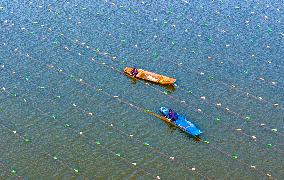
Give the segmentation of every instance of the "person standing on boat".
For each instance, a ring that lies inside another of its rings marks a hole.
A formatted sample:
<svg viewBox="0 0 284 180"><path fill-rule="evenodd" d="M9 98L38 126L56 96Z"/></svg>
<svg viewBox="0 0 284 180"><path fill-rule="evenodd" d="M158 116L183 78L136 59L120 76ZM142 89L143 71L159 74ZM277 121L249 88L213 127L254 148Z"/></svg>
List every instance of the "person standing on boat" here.
<svg viewBox="0 0 284 180"><path fill-rule="evenodd" d="M138 69L137 68L133 68L131 71L131 75L135 77L136 77L136 76L138 73Z"/></svg>
<svg viewBox="0 0 284 180"><path fill-rule="evenodd" d="M178 118L177 112L176 114L172 109L169 109L169 112L166 117L168 118L173 122L175 122Z"/></svg>

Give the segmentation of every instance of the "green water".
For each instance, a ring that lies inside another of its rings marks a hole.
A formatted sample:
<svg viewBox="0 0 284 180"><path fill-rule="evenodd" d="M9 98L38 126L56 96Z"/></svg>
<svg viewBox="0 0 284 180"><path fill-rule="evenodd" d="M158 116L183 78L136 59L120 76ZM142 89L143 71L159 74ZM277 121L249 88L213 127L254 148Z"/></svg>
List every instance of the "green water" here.
<svg viewBox="0 0 284 180"><path fill-rule="evenodd" d="M4 1L0 3L1 40L0 59L1 86L0 97L0 126L1 130L0 157L0 179L175 179L284 179L283 167L283 119L284 115L283 102L284 83L283 68L283 4L277 3L252 1L239 3L226 1L202 1L198 2L174 1L166 2L144 1L94 1L68 1L34 2ZM161 106L170 107L192 120L204 133L199 142L177 129L167 124L148 112L158 113ZM126 66L140 68L176 78L176 86L171 88L132 79L119 72Z"/></svg>

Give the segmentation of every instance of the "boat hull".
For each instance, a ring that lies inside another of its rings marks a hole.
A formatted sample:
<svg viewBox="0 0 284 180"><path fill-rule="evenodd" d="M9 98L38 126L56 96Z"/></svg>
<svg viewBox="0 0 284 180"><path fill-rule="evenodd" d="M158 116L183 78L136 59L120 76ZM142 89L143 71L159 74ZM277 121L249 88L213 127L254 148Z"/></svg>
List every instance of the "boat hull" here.
<svg viewBox="0 0 284 180"><path fill-rule="evenodd" d="M171 122L168 122L176 126L182 130L183 131L193 136L198 136L202 134L202 131L201 131L191 122L184 117L184 116L177 113L178 117L179 118L175 121L174 122L169 120ZM169 114L169 109L164 107L161 107L160 110L164 116L167 116L168 112Z"/></svg>
<svg viewBox="0 0 284 180"><path fill-rule="evenodd" d="M151 72L140 69L138 69L138 74L134 77L138 78L153 82L166 85L167 84L173 84L176 80L176 79L165 76ZM131 72L133 68L127 67L124 70L124 71L126 74L131 76Z"/></svg>

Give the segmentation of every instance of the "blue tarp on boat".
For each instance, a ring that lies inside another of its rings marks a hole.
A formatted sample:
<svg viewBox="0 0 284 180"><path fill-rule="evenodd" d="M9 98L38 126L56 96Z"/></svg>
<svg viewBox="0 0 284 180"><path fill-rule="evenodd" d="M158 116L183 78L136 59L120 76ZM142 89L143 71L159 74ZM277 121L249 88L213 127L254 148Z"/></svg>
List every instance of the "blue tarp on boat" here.
<svg viewBox="0 0 284 180"><path fill-rule="evenodd" d="M201 134L202 134L202 130L201 132L193 123L186 119L186 117L177 113L178 117L176 121L172 121L173 125L174 124L187 133L191 134L189 135L197 136ZM169 112L169 109L165 107L161 107L160 110L163 114L163 115L167 116Z"/></svg>

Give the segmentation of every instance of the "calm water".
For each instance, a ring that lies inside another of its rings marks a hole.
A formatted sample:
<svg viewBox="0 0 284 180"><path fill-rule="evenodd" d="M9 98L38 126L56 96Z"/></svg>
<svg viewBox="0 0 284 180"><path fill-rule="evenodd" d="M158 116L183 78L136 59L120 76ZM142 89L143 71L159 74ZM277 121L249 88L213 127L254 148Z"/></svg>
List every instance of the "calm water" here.
<svg viewBox="0 0 284 180"><path fill-rule="evenodd" d="M206 1L101 1L82 1L78 0L66 1L9 1L1 0L0 5L0 38L1 43L0 56L1 89L0 116L1 141L0 146L0 179L207 179L284 179L284 145L283 140L284 104L284 8L283 1L251 1L241 2L224 0ZM159 114L158 110L160 106L170 107L191 119L204 133L199 142L148 113L149 111ZM165 87L134 80L120 73L125 66L136 67L177 78L177 87Z"/></svg>

